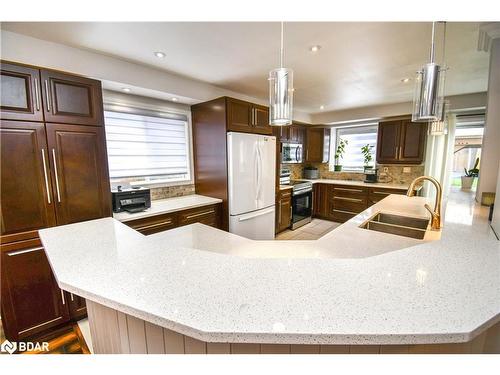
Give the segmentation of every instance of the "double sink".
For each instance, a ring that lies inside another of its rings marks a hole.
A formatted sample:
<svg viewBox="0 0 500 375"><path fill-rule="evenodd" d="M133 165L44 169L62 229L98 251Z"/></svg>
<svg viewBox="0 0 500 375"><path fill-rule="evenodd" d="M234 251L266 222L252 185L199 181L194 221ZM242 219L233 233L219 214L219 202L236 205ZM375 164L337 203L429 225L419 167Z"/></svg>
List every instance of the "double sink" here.
<svg viewBox="0 0 500 375"><path fill-rule="evenodd" d="M359 227L361 228L386 233L423 240L430 223L430 219L426 219L413 217L404 216L381 212L379 212Z"/></svg>

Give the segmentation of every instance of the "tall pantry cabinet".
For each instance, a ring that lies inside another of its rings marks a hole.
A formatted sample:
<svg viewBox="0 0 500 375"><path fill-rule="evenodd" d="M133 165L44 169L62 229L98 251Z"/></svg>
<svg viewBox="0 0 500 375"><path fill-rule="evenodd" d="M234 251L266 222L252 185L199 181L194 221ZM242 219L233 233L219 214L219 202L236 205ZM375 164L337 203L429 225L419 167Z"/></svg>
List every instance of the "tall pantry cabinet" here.
<svg viewBox="0 0 500 375"><path fill-rule="evenodd" d="M38 230L43 228L111 216L111 203L105 139L101 83L95 80L42 68L1 61L0 127L1 155L1 214L1 306L2 322L7 338L14 340L22 340L69 321L86 316L85 300L59 289L50 268L38 235Z"/></svg>

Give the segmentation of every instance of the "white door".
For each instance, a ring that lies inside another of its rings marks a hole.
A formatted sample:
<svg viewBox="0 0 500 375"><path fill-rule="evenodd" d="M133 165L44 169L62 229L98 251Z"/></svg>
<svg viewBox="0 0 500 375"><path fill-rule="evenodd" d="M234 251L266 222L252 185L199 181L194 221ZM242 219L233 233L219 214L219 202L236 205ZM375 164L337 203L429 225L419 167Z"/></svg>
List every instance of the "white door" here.
<svg viewBox="0 0 500 375"><path fill-rule="evenodd" d="M276 169L275 160L275 152L276 142L275 137L241 133L231 132L227 134L228 162L228 175L229 209L230 215L237 215L254 211L274 205L275 197L275 173Z"/></svg>
<svg viewBox="0 0 500 375"><path fill-rule="evenodd" d="M251 239L258 240L270 240L274 239L275 219L275 206L266 208L248 213L235 216L230 216L229 221L229 232Z"/></svg>

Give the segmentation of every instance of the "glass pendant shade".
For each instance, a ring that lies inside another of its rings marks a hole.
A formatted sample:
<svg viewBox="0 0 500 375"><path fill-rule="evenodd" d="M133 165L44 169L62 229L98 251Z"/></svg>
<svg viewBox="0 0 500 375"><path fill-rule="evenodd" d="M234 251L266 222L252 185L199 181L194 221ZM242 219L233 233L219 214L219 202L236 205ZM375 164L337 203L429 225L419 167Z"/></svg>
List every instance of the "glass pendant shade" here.
<svg viewBox="0 0 500 375"><path fill-rule="evenodd" d="M270 119L270 125L275 126L286 126L292 124L293 100L293 72L291 69L283 68L273 69L269 74L269 103L270 109L269 113Z"/></svg>
<svg viewBox="0 0 500 375"><path fill-rule="evenodd" d="M415 81L414 104L412 119L413 122L421 122L438 121L442 120L444 96L444 80L446 70L436 63L428 63L419 71L417 73Z"/></svg>

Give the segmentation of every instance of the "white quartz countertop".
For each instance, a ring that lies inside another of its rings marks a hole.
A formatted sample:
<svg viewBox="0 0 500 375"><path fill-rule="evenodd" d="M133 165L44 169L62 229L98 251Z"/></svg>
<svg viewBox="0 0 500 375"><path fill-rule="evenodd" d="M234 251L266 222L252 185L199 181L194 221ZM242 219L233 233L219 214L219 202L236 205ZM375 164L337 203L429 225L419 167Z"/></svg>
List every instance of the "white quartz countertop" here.
<svg viewBox="0 0 500 375"><path fill-rule="evenodd" d="M304 181L309 181L313 183L313 184L317 183L321 183L341 185L356 186L369 187L373 187L405 190L409 188L409 184L405 184L385 183L381 182L373 183L367 183L363 181L346 180L334 179L300 179Z"/></svg>
<svg viewBox="0 0 500 375"><path fill-rule="evenodd" d="M487 209L469 202L449 202L444 229L421 241L362 229L358 226L379 211L418 216L428 216L423 206L426 198L391 195L316 241L254 241L200 224L195 224L148 236L144 236L114 219L108 218L40 230L40 236L59 286L63 289L114 309L207 342L240 342L306 344L417 344L463 342L468 341L498 321L500 310L500 245L487 222Z"/></svg>
<svg viewBox="0 0 500 375"><path fill-rule="evenodd" d="M221 199L204 196L202 195L193 194L185 196L176 197L159 200L152 200L150 208L144 211L135 213L122 212L113 214L113 217L117 220L124 222L153 216L161 214L173 212L188 209L214 204L222 202Z"/></svg>

